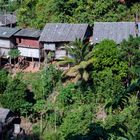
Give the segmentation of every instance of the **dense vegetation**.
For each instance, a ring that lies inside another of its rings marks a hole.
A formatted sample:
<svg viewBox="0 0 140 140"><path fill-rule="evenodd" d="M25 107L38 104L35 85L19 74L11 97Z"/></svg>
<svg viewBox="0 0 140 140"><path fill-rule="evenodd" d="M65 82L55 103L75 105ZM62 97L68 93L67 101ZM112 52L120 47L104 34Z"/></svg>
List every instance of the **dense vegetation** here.
<svg viewBox="0 0 140 140"><path fill-rule="evenodd" d="M130 37L128 41L124 40L119 46L113 40L105 40L94 46L84 43L77 39L73 44L74 48L66 47L72 57L70 58L65 57L58 65L71 65L71 67L65 72L58 70L54 65L49 65L37 73L19 73L14 75L4 70L0 69L0 106L7 108L26 118L32 122L34 139L51 140L128 140L139 140L140 138L140 86L140 38L136 38ZM134 15L139 12L140 5L137 0L133 1L128 0L125 4L121 4L116 0L34 0L8 1L0 0L0 7L1 11L5 10L9 11L13 11L17 10L18 20L18 25L25 27L31 27L42 28L46 22L57 22L80 23L88 23L93 24L94 21L134 21ZM15 49L14 52L10 52L10 57L15 59L19 54Z"/></svg>
<svg viewBox="0 0 140 140"><path fill-rule="evenodd" d="M11 12L14 12L18 9L21 4L22 6L22 0L0 0L0 14L2 13L9 12L7 13Z"/></svg>
<svg viewBox="0 0 140 140"><path fill-rule="evenodd" d="M105 40L93 47L89 44L85 44L79 40L73 43L73 48L67 47L72 58L65 58L58 64L68 64L73 66L67 71L63 72L59 70L54 66L50 64L47 68L43 68L39 73L20 73L14 76L4 70L0 70L0 104L2 107L6 107L27 118L33 123L33 133L35 139L50 140L117 140L136 140L140 139L140 115L139 111L140 103L140 62L139 64L140 56L140 37L135 38L130 37L128 41L124 40L119 46L113 40Z"/></svg>
<svg viewBox="0 0 140 140"><path fill-rule="evenodd" d="M117 0L24 0L22 4L18 10L17 10L18 15L19 25L24 27L28 26L31 27L42 28L48 22L58 22L79 23L88 23L92 25L95 21L133 21L135 20L134 16L139 13L140 6L139 1L140 0L126 0L126 3L122 4Z"/></svg>
<svg viewBox="0 0 140 140"><path fill-rule="evenodd" d="M0 12L16 12L18 19L18 25L23 26L21 27L26 27L43 28L46 23L55 22L59 22L78 23L88 23L92 25L96 21L135 21L135 17L136 13L138 16L140 7L139 0L0 0ZM122 2L121 4L121 1L125 1L124 3Z"/></svg>

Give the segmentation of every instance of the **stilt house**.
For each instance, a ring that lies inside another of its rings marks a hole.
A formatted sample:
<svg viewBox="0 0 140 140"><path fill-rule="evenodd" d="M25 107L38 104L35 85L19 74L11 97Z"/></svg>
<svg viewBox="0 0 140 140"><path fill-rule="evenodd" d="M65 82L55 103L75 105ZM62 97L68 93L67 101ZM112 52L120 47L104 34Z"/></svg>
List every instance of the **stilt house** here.
<svg viewBox="0 0 140 140"><path fill-rule="evenodd" d="M43 55L42 51L42 47L39 42L39 38L41 33L41 30L31 29L23 29L21 30L14 35L15 36L18 49L20 51L21 55L22 56L26 58L30 58L34 59L34 58L39 60L41 59Z"/></svg>
<svg viewBox="0 0 140 140"><path fill-rule="evenodd" d="M14 34L18 32L20 30L16 28L2 27L0 27L0 57L8 57L8 54L9 50L16 47L16 39L14 38Z"/></svg>
<svg viewBox="0 0 140 140"><path fill-rule="evenodd" d="M88 25L89 24L76 24L58 23L48 23L44 28L41 35L39 40L42 44L44 48L46 58L48 56L49 52L52 52L54 57L53 59L56 60L58 60L62 58L63 57L68 55L68 51L67 53L65 49L65 44L67 44L76 40L77 39L83 39L81 40L88 39L91 35L91 31Z"/></svg>

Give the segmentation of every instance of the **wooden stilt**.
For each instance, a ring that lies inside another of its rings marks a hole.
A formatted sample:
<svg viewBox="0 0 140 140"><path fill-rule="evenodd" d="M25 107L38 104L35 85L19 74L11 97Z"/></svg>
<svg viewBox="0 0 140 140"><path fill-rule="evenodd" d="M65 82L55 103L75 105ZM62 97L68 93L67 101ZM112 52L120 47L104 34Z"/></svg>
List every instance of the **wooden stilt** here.
<svg viewBox="0 0 140 140"><path fill-rule="evenodd" d="M26 57L24 58L25 60L25 66L26 64Z"/></svg>
<svg viewBox="0 0 140 140"><path fill-rule="evenodd" d="M0 68L1 66L1 55L0 57Z"/></svg>
<svg viewBox="0 0 140 140"><path fill-rule="evenodd" d="M68 70L70 68L70 64L68 64Z"/></svg>
<svg viewBox="0 0 140 140"><path fill-rule="evenodd" d="M39 69L40 67L40 61L41 57L40 59L41 51L39 48Z"/></svg>
<svg viewBox="0 0 140 140"><path fill-rule="evenodd" d="M1 54L2 56L1 51L1 47L0 50L0 68L1 66L1 56L2 58Z"/></svg>
<svg viewBox="0 0 140 140"><path fill-rule="evenodd" d="M11 56L10 59L10 64L12 64L11 60Z"/></svg>
<svg viewBox="0 0 140 140"><path fill-rule="evenodd" d="M32 56L32 61L33 67L34 69L34 60Z"/></svg>
<svg viewBox="0 0 140 140"><path fill-rule="evenodd" d="M39 69L40 67L40 56L39 58Z"/></svg>

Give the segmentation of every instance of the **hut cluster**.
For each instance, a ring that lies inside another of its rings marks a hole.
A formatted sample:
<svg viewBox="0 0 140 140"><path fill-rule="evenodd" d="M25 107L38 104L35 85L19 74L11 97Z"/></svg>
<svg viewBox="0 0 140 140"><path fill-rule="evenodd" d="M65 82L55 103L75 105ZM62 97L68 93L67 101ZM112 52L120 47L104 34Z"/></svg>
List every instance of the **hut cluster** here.
<svg viewBox="0 0 140 140"><path fill-rule="evenodd" d="M57 23L47 23L44 28L43 30L33 29L29 29L27 28L21 29L14 27L13 28L9 27L5 27L1 26L0 29L0 57L3 58L9 58L9 51L16 48L20 51L20 57L21 57L30 61L34 61L39 63L46 58L49 54L49 53L53 54L51 58L53 61L57 61L61 59L62 57L67 56L69 55L67 51L65 49L65 45L78 39L89 41L91 44L95 44L100 42L105 39L109 39L113 40L117 43L119 44L123 39L128 39L130 35L135 36L133 37L139 36L140 28L140 24L135 22L95 22L93 26L94 27L92 27L87 24L79 24Z"/></svg>

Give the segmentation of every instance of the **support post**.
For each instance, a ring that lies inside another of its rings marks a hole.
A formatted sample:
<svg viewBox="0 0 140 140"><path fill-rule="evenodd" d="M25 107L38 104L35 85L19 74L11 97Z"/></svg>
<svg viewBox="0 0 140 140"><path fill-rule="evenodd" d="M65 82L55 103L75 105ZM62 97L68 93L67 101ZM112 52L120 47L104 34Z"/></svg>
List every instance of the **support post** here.
<svg viewBox="0 0 140 140"><path fill-rule="evenodd" d="M41 59L39 56L39 69L40 67L41 63L40 65L41 61L40 59Z"/></svg>
<svg viewBox="0 0 140 140"><path fill-rule="evenodd" d="M1 55L0 57L0 68L1 66Z"/></svg>

